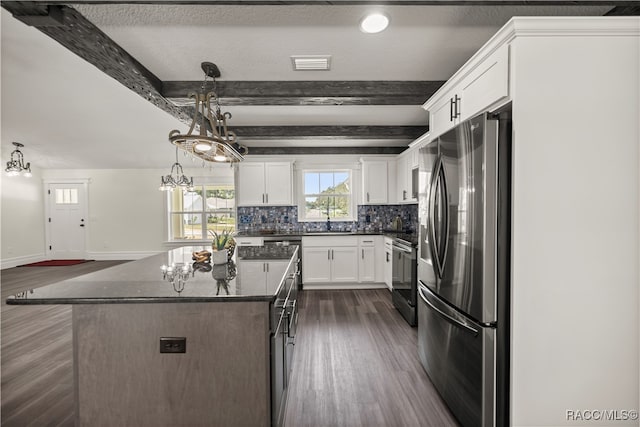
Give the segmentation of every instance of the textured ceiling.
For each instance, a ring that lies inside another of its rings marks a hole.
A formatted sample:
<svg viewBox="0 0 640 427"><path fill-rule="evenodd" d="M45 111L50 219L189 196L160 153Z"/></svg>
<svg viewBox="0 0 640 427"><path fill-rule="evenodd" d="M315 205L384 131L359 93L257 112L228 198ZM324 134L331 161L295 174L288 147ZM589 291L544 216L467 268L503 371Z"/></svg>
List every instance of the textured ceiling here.
<svg viewBox="0 0 640 427"><path fill-rule="evenodd" d="M513 15L603 15L610 7L589 7L391 6L374 8L362 6L247 6L85 5L75 7L161 80L202 80L201 61L208 60L217 63L225 80L445 80ZM2 8L2 160L6 162L13 140L25 143L25 158L40 168L163 168L170 166L174 150L167 140L168 131L184 125L79 58L34 28L23 25ZM418 106L238 106L223 108L234 114L230 125L426 125L426 113ZM332 54L332 70L328 72L293 72L289 56L300 54ZM390 28L381 34L367 35L357 30L357 21L370 9L385 10L391 17ZM410 141L269 141L266 145L320 146L330 144L359 146L366 145L405 145Z"/></svg>
<svg viewBox="0 0 640 427"><path fill-rule="evenodd" d="M222 79L233 80L446 80L512 16L541 15L602 15L611 7L489 6L332 6L308 5L262 6L83 5L76 8L162 80L200 80L203 76L200 66L201 61L213 61L220 67ZM315 71L293 72L290 55L332 55L332 71ZM387 12L391 21L388 29L378 34L365 34L358 30L358 21L372 9Z"/></svg>

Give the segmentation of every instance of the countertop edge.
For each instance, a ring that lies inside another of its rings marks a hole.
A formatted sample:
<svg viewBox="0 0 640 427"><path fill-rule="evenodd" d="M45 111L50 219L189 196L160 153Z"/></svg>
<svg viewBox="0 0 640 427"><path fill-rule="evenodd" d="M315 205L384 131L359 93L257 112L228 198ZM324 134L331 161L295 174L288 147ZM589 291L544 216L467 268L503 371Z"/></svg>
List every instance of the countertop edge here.
<svg viewBox="0 0 640 427"><path fill-rule="evenodd" d="M276 295L266 296L256 295L258 296L226 296L204 297L157 297L137 298L133 297L111 298L63 298L41 299L23 299L12 297L8 297L5 301L7 305L65 305L88 304L138 304L161 303L206 303L229 302L272 302L276 300Z"/></svg>

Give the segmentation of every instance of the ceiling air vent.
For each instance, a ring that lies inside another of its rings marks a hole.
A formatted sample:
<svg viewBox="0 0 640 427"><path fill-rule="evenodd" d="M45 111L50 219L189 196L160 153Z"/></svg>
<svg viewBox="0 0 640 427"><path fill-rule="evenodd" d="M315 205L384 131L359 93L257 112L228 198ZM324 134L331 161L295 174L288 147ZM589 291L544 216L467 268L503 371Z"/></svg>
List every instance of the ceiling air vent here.
<svg viewBox="0 0 640 427"><path fill-rule="evenodd" d="M326 71L330 70L331 60L331 55L296 55L291 57L291 59L294 71Z"/></svg>

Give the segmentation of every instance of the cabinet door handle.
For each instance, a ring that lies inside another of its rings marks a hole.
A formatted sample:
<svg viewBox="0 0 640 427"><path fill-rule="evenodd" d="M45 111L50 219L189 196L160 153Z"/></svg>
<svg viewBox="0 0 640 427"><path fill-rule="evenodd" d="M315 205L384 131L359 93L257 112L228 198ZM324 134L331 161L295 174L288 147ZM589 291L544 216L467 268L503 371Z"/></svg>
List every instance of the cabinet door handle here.
<svg viewBox="0 0 640 427"><path fill-rule="evenodd" d="M332 259L331 258L331 250L328 249L327 254L328 252L328 260Z"/></svg>
<svg viewBox="0 0 640 427"><path fill-rule="evenodd" d="M361 250L362 254L362 259L364 259L364 249Z"/></svg>
<svg viewBox="0 0 640 427"><path fill-rule="evenodd" d="M331 250L331 258L333 261L334 257L334 252L335 251Z"/></svg>
<svg viewBox="0 0 640 427"><path fill-rule="evenodd" d="M262 203L265 203L265 195L263 192L262 197Z"/></svg>
<svg viewBox="0 0 640 427"><path fill-rule="evenodd" d="M459 103L461 100L461 98L456 95L455 96L455 109L454 118L458 118L460 116Z"/></svg>
<svg viewBox="0 0 640 427"><path fill-rule="evenodd" d="M367 202L371 201L370 200L370 195L368 191L367 193Z"/></svg>
<svg viewBox="0 0 640 427"><path fill-rule="evenodd" d="M268 201L268 194L267 192L265 196L266 200L266 203L270 203Z"/></svg>
<svg viewBox="0 0 640 427"><path fill-rule="evenodd" d="M390 262L389 252L386 252L386 262Z"/></svg>
<svg viewBox="0 0 640 427"><path fill-rule="evenodd" d="M450 98L450 121L453 121L454 119L454 98Z"/></svg>
<svg viewBox="0 0 640 427"><path fill-rule="evenodd" d="M405 190L403 190L403 200L406 200L407 191Z"/></svg>

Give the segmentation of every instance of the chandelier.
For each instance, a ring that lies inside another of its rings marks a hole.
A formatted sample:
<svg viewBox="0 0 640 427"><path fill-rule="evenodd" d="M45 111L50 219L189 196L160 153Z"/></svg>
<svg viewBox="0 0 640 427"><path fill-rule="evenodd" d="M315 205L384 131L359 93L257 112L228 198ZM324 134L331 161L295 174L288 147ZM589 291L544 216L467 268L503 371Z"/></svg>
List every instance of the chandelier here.
<svg viewBox="0 0 640 427"><path fill-rule="evenodd" d="M170 174L161 177L161 184L159 188L160 191L172 191L177 187L181 187L185 191L194 191L193 181L193 177L188 178L184 175L182 166L178 161L178 147L176 147L176 162L172 165L171 169Z"/></svg>
<svg viewBox="0 0 640 427"><path fill-rule="evenodd" d="M8 176L17 176L22 172L24 177L31 177L32 175L29 161L25 165L23 155L19 148L24 147L24 145L17 142L13 142L12 144L17 148L11 153L11 160L7 162L7 166L5 170Z"/></svg>
<svg viewBox="0 0 640 427"><path fill-rule="evenodd" d="M240 145L236 142L236 134L227 128L227 120L233 116L228 112L222 113L217 93L216 78L220 76L220 71L215 64L208 62L202 62L201 67L205 74L200 93L191 92L188 96L195 100L195 110L192 123L187 133L182 135L178 130L172 130L169 134L169 141L177 147L192 155L194 158L209 162L219 162L232 163L242 161L248 151L247 147ZM213 91L205 93L206 78L213 78ZM213 111L210 103L214 100L215 108ZM197 133L193 133L197 126L199 128Z"/></svg>

